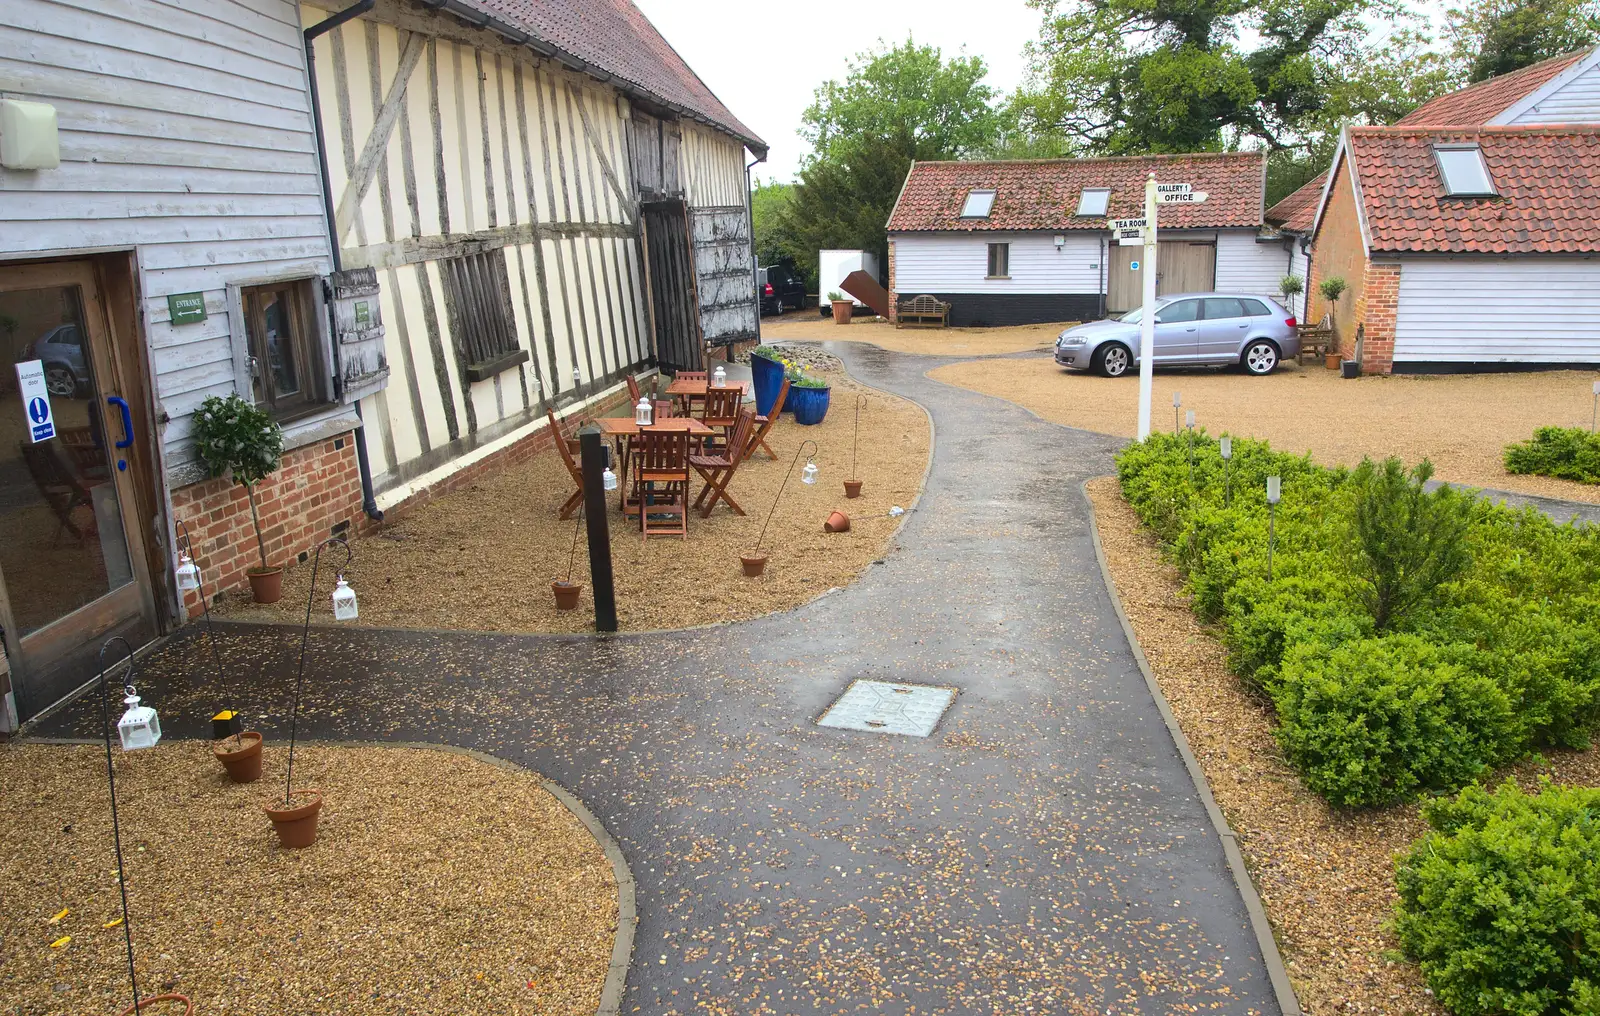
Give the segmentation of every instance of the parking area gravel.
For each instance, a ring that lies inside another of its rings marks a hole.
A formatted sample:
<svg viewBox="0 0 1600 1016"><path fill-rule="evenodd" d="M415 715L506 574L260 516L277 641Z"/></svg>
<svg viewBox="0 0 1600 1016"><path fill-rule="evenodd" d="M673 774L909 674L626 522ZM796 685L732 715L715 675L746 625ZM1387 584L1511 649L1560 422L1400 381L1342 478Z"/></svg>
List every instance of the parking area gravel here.
<svg viewBox="0 0 1600 1016"><path fill-rule="evenodd" d="M898 328L883 319L854 320L843 327L804 310L781 318L765 317L760 324L763 341L770 343L784 341L842 341L870 343L891 351L929 355L965 357L1012 353L1050 348L1060 331L1074 322L1045 323L1004 328L934 328L916 327Z"/></svg>
<svg viewBox="0 0 1600 1016"><path fill-rule="evenodd" d="M205 742L167 740L154 750L113 754L140 996L176 991L190 997L197 1013L272 1016L292 1013L573 1014L596 1011L611 957L617 920L617 889L611 864L584 825L528 772L493 766L463 754L405 748L299 746L295 756L296 786L318 786L326 795L316 844L300 851L280 848L260 804L282 787L286 750L282 741L268 741L260 783L229 783ZM8 1014L116 1013L131 1003L112 842L104 749L97 745L0 745L0 807L8 821L0 846L0 997ZM183 1009L152 1006L147 1012L177 1014Z"/></svg>
<svg viewBox="0 0 1600 1016"><path fill-rule="evenodd" d="M1398 456L1409 463L1430 457L1440 479L1473 486L1600 504L1600 487L1546 477L1510 475L1503 468L1504 445L1529 438L1537 426L1590 426L1593 402L1592 385L1600 373L1587 371L1415 376L1373 376L1348 381L1320 366L1286 366L1270 376L1258 378L1236 371L1158 371L1155 376L1153 426L1173 427L1172 393L1181 393L1184 408L1196 410L1198 424L1210 431L1265 438L1282 451L1309 452L1321 463L1355 465L1364 457ZM1064 372L1049 357L994 359L938 366L928 376L943 382L1011 400L1055 423L1130 438L1136 433L1137 379L1112 379Z"/></svg>
<svg viewBox="0 0 1600 1016"><path fill-rule="evenodd" d="M1337 810L1303 787L1278 748L1271 705L1248 692L1227 667L1225 649L1191 611L1179 576L1121 494L1115 476L1088 481L1097 528L1114 583L1140 645L1240 845L1274 929L1299 1000L1307 1016L1378 1012L1390 1016L1445 1016L1426 989L1417 966L1404 959L1389 928L1394 907L1393 858L1427 828L1415 803L1362 811ZM1600 750L1553 752L1490 779L1492 785L1509 774L1531 791L1542 774L1562 783L1595 786L1600 778Z"/></svg>

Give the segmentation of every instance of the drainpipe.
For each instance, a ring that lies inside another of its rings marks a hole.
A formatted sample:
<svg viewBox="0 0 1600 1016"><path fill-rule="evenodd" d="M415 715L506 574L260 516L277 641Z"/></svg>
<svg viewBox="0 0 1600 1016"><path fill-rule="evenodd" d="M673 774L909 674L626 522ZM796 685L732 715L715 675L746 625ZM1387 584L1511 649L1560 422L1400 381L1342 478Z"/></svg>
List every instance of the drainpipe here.
<svg viewBox="0 0 1600 1016"><path fill-rule="evenodd" d="M332 264L336 272L342 270L342 261L323 133L319 95L315 70L314 42L317 37L373 9L377 0L359 0L352 5L303 31L311 110L321 182L325 217L327 222ZM377 507L363 424L358 423L354 435L363 499L362 510L372 520L381 522L385 514ZM361 405L358 399L353 405L359 422L362 418ZM333 344L336 358L338 344L336 340Z"/></svg>
<svg viewBox="0 0 1600 1016"><path fill-rule="evenodd" d="M1107 315L1107 293L1110 271L1107 259L1109 251L1108 238L1103 232L1100 238L1100 260L1099 283L1097 287L1099 291L1099 306L1098 317L1103 320Z"/></svg>

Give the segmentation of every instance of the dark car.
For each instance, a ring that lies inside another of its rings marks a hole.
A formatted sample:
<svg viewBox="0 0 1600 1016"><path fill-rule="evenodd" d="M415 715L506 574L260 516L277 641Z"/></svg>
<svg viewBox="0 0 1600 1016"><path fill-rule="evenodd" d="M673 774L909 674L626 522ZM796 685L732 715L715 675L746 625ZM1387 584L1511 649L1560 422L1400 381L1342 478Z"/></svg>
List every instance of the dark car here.
<svg viewBox="0 0 1600 1016"><path fill-rule="evenodd" d="M756 288L762 315L780 315L786 310L796 310L803 307L806 295L805 284L798 275L782 264L758 268Z"/></svg>
<svg viewBox="0 0 1600 1016"><path fill-rule="evenodd" d="M88 390L91 381L81 333L77 324L63 324L54 328L24 348L21 357L23 361L35 359L42 361L47 389L51 395L70 398Z"/></svg>

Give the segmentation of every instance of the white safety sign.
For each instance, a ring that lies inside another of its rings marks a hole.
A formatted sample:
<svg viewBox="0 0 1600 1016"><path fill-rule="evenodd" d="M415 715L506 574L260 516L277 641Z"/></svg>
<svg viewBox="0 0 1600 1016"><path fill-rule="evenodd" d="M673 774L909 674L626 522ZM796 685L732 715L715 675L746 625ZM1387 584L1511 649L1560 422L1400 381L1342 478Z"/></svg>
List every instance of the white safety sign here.
<svg viewBox="0 0 1600 1016"><path fill-rule="evenodd" d="M32 443L37 443L53 438L56 434L42 360L32 360L16 364L22 403Z"/></svg>

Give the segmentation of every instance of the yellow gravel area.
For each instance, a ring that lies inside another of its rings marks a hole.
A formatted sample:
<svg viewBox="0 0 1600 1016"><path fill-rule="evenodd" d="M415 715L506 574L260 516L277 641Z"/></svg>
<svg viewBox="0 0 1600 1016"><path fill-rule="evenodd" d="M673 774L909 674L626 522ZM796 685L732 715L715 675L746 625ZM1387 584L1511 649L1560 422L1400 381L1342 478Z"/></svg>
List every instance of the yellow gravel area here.
<svg viewBox="0 0 1600 1016"><path fill-rule="evenodd" d="M1537 426L1590 426L1594 383L1600 373L1585 371L1416 376L1373 376L1347 381L1322 366L1285 366L1270 376L1252 377L1241 372L1159 371L1155 374L1152 425L1160 430L1174 426L1173 393L1181 394L1184 409L1196 411L1198 425L1210 432L1265 438L1278 450L1310 454L1321 463L1354 466L1365 456L1379 458L1395 455L1410 464L1430 457L1440 480L1600 504L1600 487L1546 477L1509 475L1503 468L1503 449L1509 443L1528 439ZM1012 401L1055 423L1130 438L1136 434L1138 379L1066 373L1049 358L978 361L938 366L928 376L940 381Z"/></svg>
<svg viewBox="0 0 1600 1016"><path fill-rule="evenodd" d="M617 919L617 891L612 867L587 829L529 773L500 768L461 754L403 748L299 746L295 756L295 787L319 787L325 795L316 844L300 851L281 848L260 805L283 787L286 745L267 743L262 781L244 785L228 782L206 743L165 741L150 751L113 753L140 995L181 992L206 1016L283 1016L290 1013L391 1014L573 1014L596 1011L610 959ZM22 744L0 747L0 811L8 820L0 848L0 993L6 1014L117 1013L131 1004L123 930L110 924L120 918L103 747ZM145 1012L181 1015L182 1005Z"/></svg>
<svg viewBox="0 0 1600 1016"><path fill-rule="evenodd" d="M1214 797L1236 835L1279 942L1297 996L1307 1016L1380 1013L1390 1016L1446 1016L1426 991L1418 967L1402 958L1390 928L1395 902L1392 859L1427 829L1416 803L1359 811L1336 810L1303 786L1284 757L1273 732L1276 724L1269 702L1248 692L1228 669L1226 650L1193 614L1179 574L1121 494L1116 477L1102 477L1087 484L1113 582L1145 656L1207 778ZM1542 774L1560 783L1594 786L1600 783L1600 750L1579 752L1546 751L1543 766L1532 760L1487 780L1491 786L1510 774L1531 792Z"/></svg>
<svg viewBox="0 0 1600 1016"><path fill-rule="evenodd" d="M898 328L883 319L854 320L848 325L837 325L830 319L819 318L814 311L803 311L781 318L765 317L760 324L763 342L798 341L849 341L870 343L891 351L942 356L974 356L1011 353L1050 348L1061 331L1076 322L1044 323L1024 326L991 328L937 328L915 327Z"/></svg>

